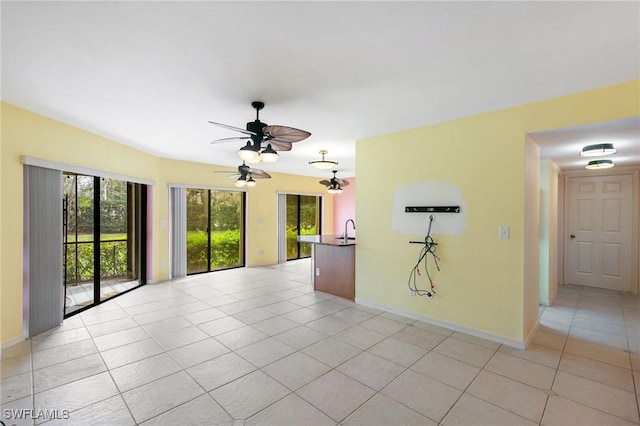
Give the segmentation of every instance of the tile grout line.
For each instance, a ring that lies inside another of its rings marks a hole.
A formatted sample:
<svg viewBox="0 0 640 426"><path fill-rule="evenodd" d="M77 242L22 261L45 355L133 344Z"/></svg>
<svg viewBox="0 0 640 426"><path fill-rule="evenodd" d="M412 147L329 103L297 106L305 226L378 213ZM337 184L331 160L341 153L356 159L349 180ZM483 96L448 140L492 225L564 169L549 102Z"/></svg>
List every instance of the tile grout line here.
<svg viewBox="0 0 640 426"><path fill-rule="evenodd" d="M458 402L463 395L467 393L467 391L471 385L477 378L480 373L485 370L488 363L493 359L503 346L502 345L495 349L493 354L489 360L484 363L484 364L475 375L469 383L458 399L453 403L447 412L444 416L443 419L449 414L451 410ZM565 351L568 344L569 335L571 330L573 326L573 322L575 319L575 312L572 317L571 324L569 324L569 328L565 339L562 348L561 352L560 357L556 365L553 379L551 385L552 389L558 374L560 370L560 365L565 355ZM32 392L31 398L32 404L35 404L35 377L34 375L35 371L34 369L33 348L31 340L29 343L31 372L32 383L31 384L31 394ZM378 390L371 388L367 385L361 382L357 379L351 377L348 375L346 376L368 387L374 391L373 395L357 407L352 411L343 419L340 421L343 421L357 411L372 398L373 398L377 395L382 393L382 389L378 391ZM358 346L359 351L358 353L347 359L337 366L332 368L327 372L322 375L324 375L330 372L335 370L337 372L341 374L345 374L337 370L337 368L355 357L363 353L368 351L371 347L375 346L375 344L363 349ZM163 350L162 354L168 354L170 359L171 359L178 364L179 370L177 371L182 371L186 372L189 377L192 379L194 378L186 371L187 369L185 368L173 358L172 354L170 354L168 350L164 349L161 344L160 346ZM273 405L285 398L293 393L297 395L297 390L293 390L287 389L289 392L277 401L273 402L266 407L263 408L257 412L252 414L252 416ZM186 404L191 401L203 395L199 395L189 400L182 403L175 407L172 407L160 413L155 416L145 420L146 421L161 415L169 411L182 405ZM630 370L632 375L632 379L635 387L636 403L636 408L638 408L638 402L637 393L638 385L634 375L633 364L631 364L631 368ZM456 338L451 335L446 336L442 341L432 348L426 352L426 354L420 357L420 359L433 351L444 342L450 338ZM328 317L352 307L348 306L344 306L342 309L337 311L328 313L324 312L319 312L323 314L323 316L317 319ZM88 327L84 321L84 320L81 316L80 319L84 325L84 327L87 331L89 338L96 347L97 347L94 340L94 336L89 332ZM405 329L410 325L405 324L403 328L397 331L390 335L385 334L385 337L382 341L392 338L399 332ZM297 350L291 354L286 355L273 361L269 365L282 359L293 354L302 352L303 349L292 348ZM269 338L273 338L284 344L288 346L285 342L280 341L276 338L274 336L281 334L287 331L287 330L281 332L274 335L268 334L266 338L259 341L265 340ZM405 373L406 371L410 370L412 366L416 364L419 361L415 361L409 366L404 368L404 369L396 378ZM542 411L542 419L548 407L549 397L551 395L547 395L547 398L545 402L545 405ZM358 326L364 321L353 323L349 323L349 326L345 330ZM497 405L490 403L492 402L485 401L492 405L493 405L502 409L510 412L521 417L520 415ZM259 367L253 365L257 369L253 371L260 371L266 374L271 377L262 369L267 366ZM383 317L385 312L379 312L374 315L371 319L378 317ZM316 320L313 320L306 323L297 323L296 327L307 326L308 323ZM204 394L209 394L198 381L194 379L196 382L204 392ZM300 306L295 310L308 309L308 307L314 305ZM189 320L186 320L192 324L190 325L196 328L199 329L199 324L194 323ZM111 374L111 370L107 365L107 371L109 372L111 379L115 385L115 381ZM100 354L102 362L106 365L101 351L98 348L97 352ZM204 333L208 336L204 339L208 339L210 338L216 341L215 336L212 336L207 333ZM319 304L331 300L331 298L329 299L321 300L315 303L314 304ZM335 338L336 335L340 333L341 332L334 333L325 337L326 338L330 337ZM249 308L249 310L255 309L266 306L270 306L267 303L266 305L262 305L253 308ZM125 406L126 404L129 411L129 413L134 421L136 421L132 414L125 400ZM116 388L118 391L118 393L124 401L122 394L116 383ZM221 344L231 351L228 353L236 353L236 350L230 350L232 349L225 346L227 345ZM150 339L157 343L157 341L153 335L149 335ZM62 345L53 346L50 348L45 348L44 350L66 345L66 343ZM286 314L278 314L272 318L281 317L286 318L282 316ZM137 323L140 328L146 332L143 326L136 322L138 321L132 320ZM395 401L413 411L416 411L409 407L397 401ZM178 347L183 347L198 342L191 342L187 344ZM185 315L178 315L174 318L183 318ZM628 332L625 326L625 331L627 335L627 344L628 342ZM234 316L225 313L225 317L232 317ZM127 312L127 317L133 319L133 317ZM230 415L224 407L220 406L226 413ZM627 348L629 349L627 352L628 356L630 357L630 347ZM602 411L598 409L596 410L609 415L613 415ZM438 379L430 378L444 384L444 382L440 382ZM572 401L578 404L583 405L581 402ZM159 380L168 376L164 376L160 378L153 381ZM251 324L246 325L255 329ZM276 382L280 383L277 379L273 378ZM441 354L441 355L449 358L447 355ZM315 408L323 412L318 408L311 404ZM290 299L283 299L283 301L287 301ZM466 364L467 363L463 361L459 360L458 361L462 362ZM101 401L98 401L91 404L92 405ZM82 407L77 409L79 410L86 407ZM392 363L394 362L390 360L386 360ZM582 296L580 293L579 301ZM119 345L118 348L125 345ZM529 360L525 359L526 361L533 362ZM588 380L592 380L593 379L585 378ZM212 306L205 302L204 302L207 305ZM620 418L614 414L613 416ZM192 296L197 299L197 296ZM102 373L97 373L93 375L100 374ZM212 308L217 309L216 306ZM623 319L624 317L624 310L623 312ZM115 332L122 331L123 330L119 330ZM246 375L240 376L242 377L247 376ZM469 342L465 343L474 344ZM200 298L199 301L203 301ZM274 303L280 303L279 301ZM242 347L250 346L246 345ZM129 365L129 363L123 365ZM390 383L396 379L393 379ZM578 307L575 311L577 312ZM149 357L143 358L148 359ZM451 385L446 384L450 387ZM260 295L256 297L261 297ZM126 310L122 310L126 312L127 311ZM246 374L251 374L250 372ZM596 381L598 383L602 383L597 381ZM387 319L394 320L389 318ZM404 343L411 344L406 342ZM56 363L55 365L60 364ZM417 372L415 373L422 374ZM625 325L626 327L626 320ZM233 418L233 416L230 417ZM243 312L245 311L240 311ZM319 311L314 311L317 312ZM70 342L73 343L75 342ZM114 348L109 348L112 349ZM173 348L176 349L178 348ZM508 355L510 354L505 354ZM78 358L73 358L76 359ZM205 362L207 361L202 361ZM545 365L547 364L542 364ZM176 373L171 373L174 374ZM583 376L578 376L581 377ZM82 379L77 379L80 380ZM510 379L513 380L515 379ZM71 383L74 381L70 382ZM142 386L144 385L139 385Z"/></svg>
<svg viewBox="0 0 640 426"><path fill-rule="evenodd" d="M576 310L575 310L565 339L562 348L558 362L555 369L554 376L551 382L549 390L551 392L553 392L553 387L564 356L566 347L568 343L571 329L573 321L575 317L575 312L577 312L578 307L581 296L581 290L576 305ZM542 422L546 413L548 405L550 400L553 395L547 395L540 419L539 425L543 423Z"/></svg>

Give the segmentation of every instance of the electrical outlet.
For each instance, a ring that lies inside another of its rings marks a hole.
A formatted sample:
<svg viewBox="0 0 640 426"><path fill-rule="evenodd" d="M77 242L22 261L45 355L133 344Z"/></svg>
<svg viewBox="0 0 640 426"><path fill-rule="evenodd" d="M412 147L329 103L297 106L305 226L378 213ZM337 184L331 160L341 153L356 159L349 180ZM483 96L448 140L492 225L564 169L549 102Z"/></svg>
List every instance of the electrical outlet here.
<svg viewBox="0 0 640 426"><path fill-rule="evenodd" d="M264 249L260 249L259 251L258 249L258 255L263 256L265 253Z"/></svg>
<svg viewBox="0 0 640 426"><path fill-rule="evenodd" d="M412 289L409 289L409 296L416 296L416 291Z"/></svg>
<svg viewBox="0 0 640 426"><path fill-rule="evenodd" d="M315 273L316 276L320 276L320 268L316 268Z"/></svg>

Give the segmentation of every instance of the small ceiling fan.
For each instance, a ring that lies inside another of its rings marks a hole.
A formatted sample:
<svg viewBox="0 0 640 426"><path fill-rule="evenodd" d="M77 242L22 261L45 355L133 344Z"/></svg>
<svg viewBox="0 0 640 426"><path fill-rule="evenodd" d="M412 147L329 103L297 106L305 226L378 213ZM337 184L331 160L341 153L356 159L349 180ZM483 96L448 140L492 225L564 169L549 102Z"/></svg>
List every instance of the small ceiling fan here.
<svg viewBox="0 0 640 426"><path fill-rule="evenodd" d="M333 170L333 177L329 180L322 180L318 182L327 187L327 191L331 194L338 194L342 193L344 187L349 185L348 181L340 179L336 177L337 170Z"/></svg>
<svg viewBox="0 0 640 426"><path fill-rule="evenodd" d="M265 104L260 101L255 101L250 104L256 111L256 120L246 123L246 129L236 127L211 121L209 123L231 130L237 131L245 135L241 136L220 139L212 141L211 144L223 143L235 140L243 140L247 141L245 146L241 148L238 152L239 157L244 161L251 164L256 164L260 162L269 163L274 163L280 157L276 151L289 151L292 147L292 143L298 142L309 137L312 133L305 131L290 127L278 125L269 125L260 121L259 116L260 110L264 108Z"/></svg>
<svg viewBox="0 0 640 426"><path fill-rule="evenodd" d="M248 166L243 162L243 164L238 166L236 173L233 173L227 176L227 178L232 179L236 179L235 184L236 187L243 187L245 186L252 187L256 185L255 179L270 179L271 175L260 169L252 168ZM230 171L214 171L214 173L230 173Z"/></svg>

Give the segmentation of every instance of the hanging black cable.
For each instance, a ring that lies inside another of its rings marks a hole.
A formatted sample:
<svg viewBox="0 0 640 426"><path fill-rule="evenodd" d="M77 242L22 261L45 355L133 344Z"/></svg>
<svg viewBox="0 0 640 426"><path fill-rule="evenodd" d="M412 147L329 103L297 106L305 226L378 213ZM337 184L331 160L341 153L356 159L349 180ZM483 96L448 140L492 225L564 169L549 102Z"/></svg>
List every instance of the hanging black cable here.
<svg viewBox="0 0 640 426"><path fill-rule="evenodd" d="M420 252L416 263L410 273L408 283L409 290L419 296L425 296L431 299L435 294L435 286L428 269L428 256L430 253L433 258L437 270L441 271L438 264L439 258L436 254L436 250L437 244L430 235L432 224L434 218L432 214L429 218L429 225L427 234L424 241L410 241L410 243L419 244L424 244ZM424 260L424 270L428 279L430 287L428 290L417 288L417 277L421 276L420 269L420 265Z"/></svg>

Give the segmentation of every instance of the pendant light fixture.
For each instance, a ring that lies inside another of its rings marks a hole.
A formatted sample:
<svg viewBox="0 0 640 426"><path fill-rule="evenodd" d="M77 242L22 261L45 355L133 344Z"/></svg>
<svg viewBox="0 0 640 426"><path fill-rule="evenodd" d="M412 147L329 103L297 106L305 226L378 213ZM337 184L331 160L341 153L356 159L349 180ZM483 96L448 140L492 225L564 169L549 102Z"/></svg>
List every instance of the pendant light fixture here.
<svg viewBox="0 0 640 426"><path fill-rule="evenodd" d="M309 165L310 164L319 169L325 170L326 169L330 169L337 165L339 163L336 161L331 160L327 160L326 161L325 156L328 152L327 150L319 150L319 155L320 153L322 158L317 160L309 161Z"/></svg>
<svg viewBox="0 0 640 426"><path fill-rule="evenodd" d="M601 144L597 144L585 146L580 153L581 156L592 157L596 156L611 155L616 154L617 151L612 143L601 143Z"/></svg>
<svg viewBox="0 0 640 426"><path fill-rule="evenodd" d="M614 164L612 160L608 159L603 159L601 160L593 160L589 161L585 168L591 170L601 169L605 169L614 167Z"/></svg>

